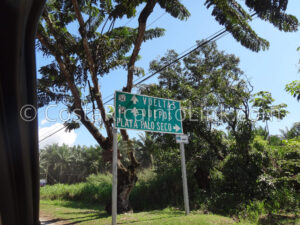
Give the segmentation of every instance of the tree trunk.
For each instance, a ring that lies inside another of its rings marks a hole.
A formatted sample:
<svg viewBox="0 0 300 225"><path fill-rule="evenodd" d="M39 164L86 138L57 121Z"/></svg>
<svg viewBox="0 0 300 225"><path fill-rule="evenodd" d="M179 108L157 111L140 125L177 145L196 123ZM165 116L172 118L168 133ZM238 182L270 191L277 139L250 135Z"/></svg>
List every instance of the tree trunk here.
<svg viewBox="0 0 300 225"><path fill-rule="evenodd" d="M139 164L136 160L133 152L129 152L129 157L131 162L129 166L126 168L122 163L120 160L121 156L118 150L118 173L117 194L117 213L133 212L132 206L131 205L129 199L130 194L134 187L138 179L136 173L136 169L139 165ZM109 162L107 161L112 162L112 151L111 149L103 152L102 156L104 161ZM111 201L109 201L106 206L106 210L110 215L112 208ZM126 132L122 134L126 136Z"/></svg>
<svg viewBox="0 0 300 225"><path fill-rule="evenodd" d="M126 168L121 165L120 168L118 165L118 175L117 196L117 211L118 215L120 213L133 212L132 206L131 205L129 199L130 194L134 187L138 179L136 175L136 171L135 167L131 166L128 166L128 168ZM110 214L111 214L112 204L111 206L111 201L109 201L106 206L106 211Z"/></svg>
<svg viewBox="0 0 300 225"><path fill-rule="evenodd" d="M204 168L200 167L197 167L196 172L194 174L195 177L199 188L208 191L210 190L210 186L209 171Z"/></svg>
<svg viewBox="0 0 300 225"><path fill-rule="evenodd" d="M130 203L129 198L130 194L134 187L137 181L137 179L136 172L134 168L130 169L122 168L118 168L118 179L117 194L118 192L117 199L117 213L120 214L120 213L133 212L133 209ZM110 215L111 213L111 201L107 204L106 209L106 210Z"/></svg>

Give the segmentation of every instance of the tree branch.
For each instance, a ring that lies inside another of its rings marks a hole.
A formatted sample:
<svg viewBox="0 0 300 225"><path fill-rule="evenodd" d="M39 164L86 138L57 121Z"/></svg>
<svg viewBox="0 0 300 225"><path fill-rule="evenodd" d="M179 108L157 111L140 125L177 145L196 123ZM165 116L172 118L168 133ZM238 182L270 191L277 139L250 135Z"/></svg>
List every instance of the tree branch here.
<svg viewBox="0 0 300 225"><path fill-rule="evenodd" d="M133 85L133 76L135 63L137 59L144 36L146 28L146 23L148 18L152 12L157 2L157 0L148 0L146 5L142 11L140 15L138 20L139 24L137 38L135 42L133 51L130 58L128 65L127 85L127 86L123 88L123 91L127 92L131 92Z"/></svg>
<svg viewBox="0 0 300 225"><path fill-rule="evenodd" d="M131 91L133 87L133 76L135 64L138 55L141 47L142 41L143 41L146 28L146 23L148 18L152 12L157 2L157 0L149 0L144 8L141 13L138 20L139 24L137 37L135 42L133 51L130 58L128 65L127 84L123 89L123 91L127 92L131 92ZM138 165L138 163L135 158L135 157L132 150L129 154L133 166ZM129 138L126 130L120 130L123 140L125 141L129 141Z"/></svg>
<svg viewBox="0 0 300 225"><path fill-rule="evenodd" d="M112 128L111 124L109 122L106 117L106 114L99 87L95 63L90 49L88 44L88 40L86 35L85 24L79 8L77 0L72 0L72 5L73 3L75 13L80 27L79 32L82 38L84 50L87 57L88 65L89 63L89 68L92 79L92 80L94 87L93 89L95 93L95 97L97 104L99 110L108 136L108 139L112 142L113 139Z"/></svg>
<svg viewBox="0 0 300 225"><path fill-rule="evenodd" d="M37 37L41 44L48 48L51 53L55 58L67 82L72 94L74 98L74 103L76 108L73 112L78 116L80 120L93 136L101 146L105 149L109 148L111 147L109 143L106 139L98 130L94 125L88 118L82 108L80 96L75 84L72 78L72 76L67 69L65 62L63 62L62 57L64 57L61 49L59 54L58 52L54 50L56 49L50 42L47 37L40 33L42 32L37 32ZM64 48L59 48L62 49Z"/></svg>

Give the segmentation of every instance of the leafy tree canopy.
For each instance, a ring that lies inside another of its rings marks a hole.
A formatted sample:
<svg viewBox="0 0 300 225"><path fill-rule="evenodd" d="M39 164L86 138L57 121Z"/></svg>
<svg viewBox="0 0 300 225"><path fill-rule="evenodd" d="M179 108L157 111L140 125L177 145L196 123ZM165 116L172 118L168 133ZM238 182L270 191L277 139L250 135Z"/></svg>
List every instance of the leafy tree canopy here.
<svg viewBox="0 0 300 225"><path fill-rule="evenodd" d="M298 100L296 101L300 101L300 81L298 80L296 80L286 85L285 90L289 93L295 98Z"/></svg>
<svg viewBox="0 0 300 225"><path fill-rule="evenodd" d="M251 20L251 16L243 6L234 0L206 0L205 4L208 8L212 7L212 14L215 18L220 24L225 26L228 31L232 34L234 38L238 41L244 46L254 51L259 51L259 50L268 48L269 44L267 40L260 38L251 27L248 22ZM267 21L274 25L278 29L286 32L297 31L299 25L296 17L285 13L288 4L288 0L245 0L244 2L250 11L255 13L260 19Z"/></svg>
<svg viewBox="0 0 300 225"><path fill-rule="evenodd" d="M289 93L295 98L298 100L296 101L300 101L300 80L296 80L290 83L285 86L285 90ZM300 47L298 47L297 50L300 51ZM298 63L300 66L300 59ZM300 72L300 69L297 71Z"/></svg>

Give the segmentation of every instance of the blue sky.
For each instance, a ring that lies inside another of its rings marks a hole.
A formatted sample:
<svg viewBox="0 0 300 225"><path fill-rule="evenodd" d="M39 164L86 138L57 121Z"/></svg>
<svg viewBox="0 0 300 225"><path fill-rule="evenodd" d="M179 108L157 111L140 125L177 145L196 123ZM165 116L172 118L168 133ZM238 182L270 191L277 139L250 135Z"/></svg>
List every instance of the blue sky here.
<svg viewBox="0 0 300 225"><path fill-rule="evenodd" d="M284 91L285 85L291 81L300 79L300 74L298 73L300 53L295 50L300 46L300 32L292 33L288 33L280 32L270 24L259 19L254 19L251 23L254 30L262 37L266 39L270 42L270 46L269 50L256 53L242 46L229 34L217 41L218 48L229 54L234 54L240 58L240 67L245 73L254 87L254 93L262 90L271 92L276 104L283 103L287 104L289 113L287 117L281 121L275 120L269 124L270 134L280 134L279 129L283 129L290 126L295 122L300 120L300 103L294 98ZM182 21L175 19L167 14L158 6L155 8L153 13L148 20L150 24L155 21L149 28L158 27L166 28L166 36L143 43L140 54L142 58L136 65L144 68L147 75L150 61L165 54L167 50L173 49L180 53L194 45L196 40L201 40L213 34L223 28L216 22L211 14L211 10L207 10L202 1L190 0L185 3L192 16L186 21ZM83 126L81 128L70 133L61 132L42 142L43 145L56 142L60 143L87 145L93 145L97 143ZM126 71L122 70L117 70L99 80L100 82L103 98L111 95L116 90L120 90L126 82ZM39 116L40 138L44 137L56 130L60 127L60 121L54 122L46 122L45 117L45 109L39 109ZM289 13L295 15L300 19L300 0L290 0L287 11ZM37 52L37 69L42 65L52 60L49 58L44 58L40 52ZM59 109L64 109L63 104L56 108L49 110L51 119L59 118ZM130 21L127 19L122 19L117 25L137 26L137 18ZM156 76L147 81L147 83L153 83L157 82ZM130 136L136 136L136 132L130 131ZM77 29L75 24L74 29Z"/></svg>

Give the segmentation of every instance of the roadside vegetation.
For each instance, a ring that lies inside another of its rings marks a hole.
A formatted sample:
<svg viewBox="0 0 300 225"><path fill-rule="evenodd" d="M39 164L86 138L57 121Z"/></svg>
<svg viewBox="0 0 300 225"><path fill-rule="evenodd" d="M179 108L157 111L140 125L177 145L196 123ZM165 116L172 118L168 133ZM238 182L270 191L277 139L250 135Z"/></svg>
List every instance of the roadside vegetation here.
<svg viewBox="0 0 300 225"><path fill-rule="evenodd" d="M258 120L264 122L268 132L268 122L272 116L281 120L287 113L285 104L273 105L273 100L270 93L263 91L252 93L252 87L238 66L239 60L236 56L227 54L218 50L213 40L217 40L225 32L230 33L235 40L246 48L255 52L268 49L271 43L258 35L251 24L254 16L263 21L272 24L274 28L284 32L294 32L298 30L299 23L296 17L287 13L288 0L275 1L267 0L263 1L247 0L243 2L222 0L206 0L201 3L211 12L212 16L225 30L217 33L209 40L198 41L196 47L180 62L178 53L171 51L159 60L154 60L150 66L151 71L159 75L159 84L140 87L133 81L145 75L144 69L136 65L145 43L163 36L167 30L158 27L149 28L149 19L159 7L174 19L187 20L191 15L184 3L178 0L89 0L85 1L73 0L69 1L49 0L45 6L38 25L36 47L47 59L45 64L39 68L39 76L37 82L37 98L39 108L54 103L62 103L72 115L63 123L68 131L84 126L102 149L101 168L84 162L87 167L82 167L82 162L76 162L74 171L65 172L70 166L63 166L61 155L57 158L58 164L53 167L43 167L49 183L73 183L82 181L89 173L98 173L112 160L113 130L113 115L106 109L101 86L103 77L110 76L112 91L116 89L115 80L120 78L111 76L113 70L120 69L126 80L121 86L124 92L140 92L151 95L181 100L184 107L191 108L191 114L184 124L184 131L190 133L193 141L189 146L190 173L196 176L198 190L204 190L208 193L227 193L221 198L218 194L214 201L223 201L231 191L245 193L235 197L240 200L253 199L257 194L256 180L262 173L265 161L255 160L262 153L251 147L254 125L250 117L250 108L255 107L259 112ZM140 162L135 156L135 147L126 130L121 130L120 134L124 145L122 159L118 161L118 195L117 199L119 212L128 212L133 210L129 198L138 179L137 172L141 169ZM177 154L171 136L151 135L153 142L161 146L147 146L146 153L153 149L164 149L166 153ZM139 23L134 27L120 24L125 16ZM297 94L297 84L286 88L292 95ZM228 176L237 177L236 183L230 181ZM230 202L229 210L240 202ZM166 171L172 174L177 172L166 167ZM213 189L221 184L224 190ZM215 118L205 119L212 116L212 112L216 114ZM53 171L60 171L56 176L52 175ZM178 157L171 160L177 163ZM84 109L90 108L89 113ZM69 162L76 160L69 158ZM142 80L148 80L149 76ZM97 120L95 115L99 115ZM86 154L77 150L81 154ZM163 159L160 163L165 163Z"/></svg>
<svg viewBox="0 0 300 225"><path fill-rule="evenodd" d="M190 203L193 218L198 221L197 215L207 219L207 225L210 220L203 214L216 214L229 217L228 221L253 224L299 224L299 186L300 138L298 133L299 129L298 122L291 129L281 132L290 134L291 139L286 139L275 136L264 136L265 130L261 128L254 130L255 136L251 143L251 150L249 156L251 160L249 164L241 164L242 158L238 153L230 154L211 168L207 167L208 180L207 186L203 186L203 179L199 179L198 173L193 164L195 163L187 151L187 168ZM176 208L179 214L184 214L179 152L175 147L171 149L160 149L157 144L152 143L156 147L151 154L142 150L152 141L151 135L146 135L136 142L136 147L140 149L138 156L146 167L142 168L138 174L139 179L131 195L130 200L136 216L120 216L139 221L139 217L153 218L153 210L163 210L155 212L155 216L166 213L165 210ZM63 210L71 210L74 214L78 211L72 211L69 206L73 204L78 206L78 210L90 210L91 206L96 207L98 211L92 212L91 217L96 219L99 214L108 220L109 215L103 212L106 204L111 198L111 175L108 167L106 173L91 174L80 183L68 184L59 183L54 185L47 185L41 188L41 207L55 217L64 218ZM57 149L69 149L71 155L75 150L81 147L74 148L51 146ZM176 217L176 223L170 217L170 223L181 224L180 219ZM60 206L61 211L53 212L56 206ZM72 162L68 160L68 168L72 168ZM66 175L58 169L57 173ZM207 166L201 160L201 166ZM171 211L166 214L174 216ZM91 160L89 164L97 164ZM190 224L202 224L194 222ZM203 150L202 154L206 154Z"/></svg>
<svg viewBox="0 0 300 225"><path fill-rule="evenodd" d="M231 217L237 222L246 221L253 224L297 224L299 220L300 194L300 122L295 122L292 127L281 131L282 135L271 135L268 127L272 119L281 120L288 114L286 103L274 104L275 100L269 92L263 91L252 93L253 87L238 66L239 61L237 57L218 51L216 44L212 43L202 47L185 58L182 63L178 61L166 70L160 72L158 84L144 85L140 87L140 92L147 95L181 100L184 111L183 129L189 136L190 143L185 145L190 206L193 211ZM72 147L53 145L40 150L41 178L46 179L49 185L41 188L41 199L67 201L98 205L109 211L111 196L111 165L105 158L105 149L99 146L76 146ZM138 138L131 139L130 143L119 136L118 145L120 160L124 166L130 167L131 162L128 157L128 153L133 147L138 165L137 170L138 179L130 195L130 208L137 212L176 208L183 210L183 200L179 149L173 134L141 133ZM170 51L160 59L151 62L150 69L154 71L170 61L175 60L178 54L174 51Z"/></svg>
<svg viewBox="0 0 300 225"><path fill-rule="evenodd" d="M119 215L121 223L153 224L299 224L300 191L300 123L296 121L292 127L282 131L282 136L270 135L269 124L273 119L282 120L288 113L286 103L277 103L270 92L265 91L253 92L254 88L239 66L239 57L219 50L214 41L197 40L197 47L179 61L180 54L170 49L164 56L150 62L150 73L156 74L158 79L155 84L134 84L134 78L145 74L144 69L135 66L143 42L163 36L165 30L160 28L146 29L147 20L157 4L173 17L183 20L189 18L189 11L178 1L100 1L100 10L97 1L71 1L64 4L59 1L49 1L43 13L37 36L38 40L37 46L45 55L53 58L53 62L40 68L41 77L38 81L38 98L40 107L56 102L63 102L74 115L65 125L67 130L77 129L84 124L99 145L95 146L48 146L40 151L41 178L46 179L48 184L41 188L42 210L49 212L52 216L78 223L89 224L110 223L108 214L111 198L111 176L113 109L106 111L99 86L101 78L116 69L124 68L127 75L127 83L122 90L126 92L135 92L151 96L172 99L181 101L184 132L189 135L189 144L185 145L190 205L192 212L191 216L185 217L183 211L183 200L179 149L173 134L141 133L139 137L129 138L126 130L121 130L118 140L119 159L118 164L118 198L119 214L134 211L134 214ZM257 36L248 23L252 18L237 1L230 5L227 1L206 1L207 8L213 8L213 16L242 45L254 51L266 50L269 42ZM260 18L270 22L280 30L289 32L298 30L298 20L294 16L284 13L288 1L256 3L259 1L246 1L245 6ZM116 20L125 16L131 19L136 13L136 7L144 3L138 22L138 28L114 27ZM299 85L294 83L286 86L286 91L298 98ZM68 26L77 22L80 28L78 32L70 31ZM101 118L100 124L94 122L95 111L100 112ZM82 109L86 106L91 106L93 115L89 115Z"/></svg>

